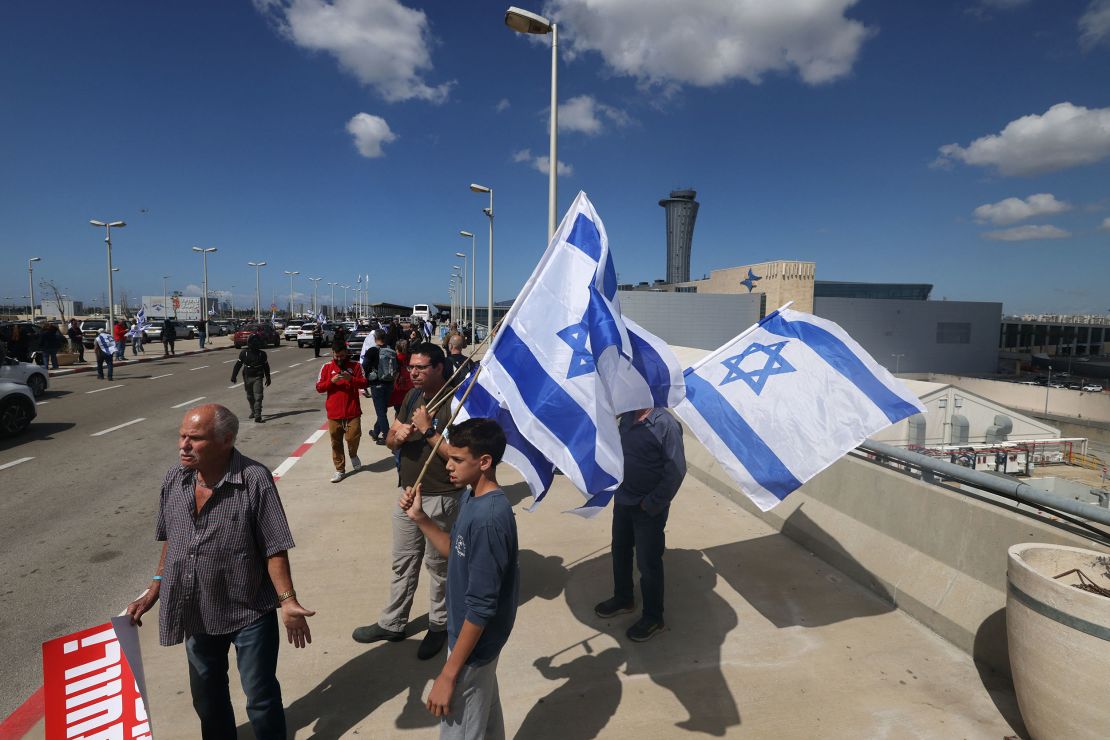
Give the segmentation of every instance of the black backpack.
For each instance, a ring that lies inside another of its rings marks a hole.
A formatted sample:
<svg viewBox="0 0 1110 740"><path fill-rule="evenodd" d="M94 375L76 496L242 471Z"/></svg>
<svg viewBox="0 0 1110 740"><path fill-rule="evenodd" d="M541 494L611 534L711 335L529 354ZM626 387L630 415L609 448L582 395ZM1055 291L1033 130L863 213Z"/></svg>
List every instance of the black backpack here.
<svg viewBox="0 0 1110 740"><path fill-rule="evenodd" d="M394 381L397 375L398 367L396 352L391 348L383 346L378 348L378 360L376 369L367 373L368 382L389 383Z"/></svg>

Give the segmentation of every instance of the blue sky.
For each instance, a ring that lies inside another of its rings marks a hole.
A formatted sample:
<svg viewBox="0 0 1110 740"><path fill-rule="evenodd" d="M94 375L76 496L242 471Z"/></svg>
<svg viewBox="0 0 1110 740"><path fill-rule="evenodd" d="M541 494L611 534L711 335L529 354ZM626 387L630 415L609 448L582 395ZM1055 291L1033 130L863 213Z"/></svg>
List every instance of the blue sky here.
<svg viewBox="0 0 1110 740"><path fill-rule="evenodd" d="M487 199L468 190L473 181L495 188L495 299L515 296L545 247L549 48L502 25L505 2L417 3L412 0L199 0L188 3L50 1L4 4L0 26L0 257L0 298L27 294L26 258L41 255L35 273L85 301L106 290L104 237L87 220L127 220L112 240L117 282L131 296L161 293L161 274L173 275L169 287L196 294L202 271L193 244L219 248L209 261L209 286L253 303L253 260L263 260L263 302L289 295L285 270L300 270L296 292L309 292L308 275L345 283L370 272L371 299L398 302L444 301L455 250L471 251L458 229L478 234L478 303L485 302ZM556 0L522 6L559 18L564 55L560 68L560 210L584 189L604 219L622 283L656 279L664 275L664 214L656 201L676 187L694 187L702 204L694 239L691 273L772 259L813 260L818 279L933 282L935 298L1002 301L1006 312L1108 312L1110 263L1110 0L966 0L962 1L740 0Z"/></svg>

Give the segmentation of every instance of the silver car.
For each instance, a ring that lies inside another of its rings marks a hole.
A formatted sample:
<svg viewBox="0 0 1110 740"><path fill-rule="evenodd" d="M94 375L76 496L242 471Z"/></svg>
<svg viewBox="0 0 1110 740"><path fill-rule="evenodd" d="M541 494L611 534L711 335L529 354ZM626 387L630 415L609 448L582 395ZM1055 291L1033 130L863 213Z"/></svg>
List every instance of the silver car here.
<svg viewBox="0 0 1110 740"><path fill-rule="evenodd" d="M47 390L49 383L47 370L42 366L35 364L18 361L12 358L6 357L0 363L0 381L12 382L25 385L29 388L35 398L41 398Z"/></svg>
<svg viewBox="0 0 1110 740"><path fill-rule="evenodd" d="M29 387L25 385L0 379L0 437L10 437L21 433L26 430L37 414L34 398Z"/></svg>

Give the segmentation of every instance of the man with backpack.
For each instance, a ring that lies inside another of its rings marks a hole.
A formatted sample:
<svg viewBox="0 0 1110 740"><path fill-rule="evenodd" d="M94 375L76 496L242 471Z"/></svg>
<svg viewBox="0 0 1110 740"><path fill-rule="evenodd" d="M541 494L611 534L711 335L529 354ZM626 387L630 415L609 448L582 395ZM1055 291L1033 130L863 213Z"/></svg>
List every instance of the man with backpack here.
<svg viewBox="0 0 1110 740"><path fill-rule="evenodd" d="M253 333L248 340L246 348L241 351L232 373L231 382L234 386L240 369L243 369L244 386L251 417L257 423L262 423L263 387L271 384L270 370L266 352L262 350L263 341L261 336Z"/></svg>
<svg viewBox="0 0 1110 740"><path fill-rule="evenodd" d="M387 417L387 411L398 370L397 356L394 350L386 345L386 334L380 330L375 330L370 335L373 339L373 345L367 348L362 358L362 367L369 383L369 389L376 415L375 423L369 435L379 445L384 445L389 428Z"/></svg>

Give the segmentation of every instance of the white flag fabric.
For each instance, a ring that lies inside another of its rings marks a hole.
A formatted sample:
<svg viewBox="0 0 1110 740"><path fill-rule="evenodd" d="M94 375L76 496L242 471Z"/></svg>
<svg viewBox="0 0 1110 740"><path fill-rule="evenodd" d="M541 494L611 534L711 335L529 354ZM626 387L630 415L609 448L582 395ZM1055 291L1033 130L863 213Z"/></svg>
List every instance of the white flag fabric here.
<svg viewBox="0 0 1110 740"><path fill-rule="evenodd" d="M751 500L764 512L873 434L906 417L925 411L916 395L878 363L837 324L805 313L785 308L769 315L750 331L718 349L685 371L686 399L674 409Z"/></svg>
<svg viewBox="0 0 1110 740"><path fill-rule="evenodd" d="M623 456L616 418L621 413L681 397L682 385L677 362L661 341L642 330L632 337L620 312L614 264L604 225L585 193L580 192L551 240L543 256L508 313L487 356L483 372L524 439L562 471L588 499L576 512L591 516L606 505L623 478Z"/></svg>

